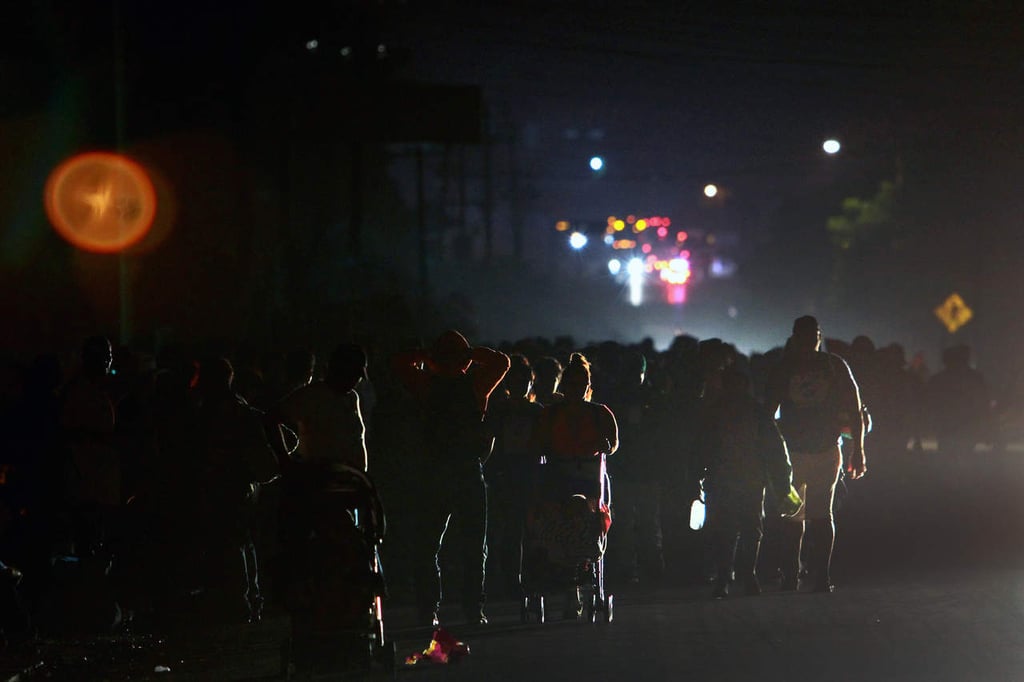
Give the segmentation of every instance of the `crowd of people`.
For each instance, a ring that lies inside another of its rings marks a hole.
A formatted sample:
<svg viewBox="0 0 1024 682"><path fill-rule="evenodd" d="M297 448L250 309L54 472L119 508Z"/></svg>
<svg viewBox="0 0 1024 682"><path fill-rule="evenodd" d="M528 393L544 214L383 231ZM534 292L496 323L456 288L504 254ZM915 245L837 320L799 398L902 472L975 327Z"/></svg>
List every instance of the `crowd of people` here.
<svg viewBox="0 0 1024 682"><path fill-rule="evenodd" d="M808 316L797 319L784 346L748 356L726 341L681 335L660 352L649 339L637 344L606 342L577 347L572 338L533 338L487 347L451 329L423 347L401 350L342 344L326 357L306 348L258 356L235 348L195 350L173 345L152 355L114 346L103 335L87 339L71 366L50 353L4 367L0 472L0 629L9 640L37 633L165 624L180 615L257 622L290 573L294 505L284 504L280 481L298 461L369 473L387 509L388 535L383 547L389 599L415 605L424 626L442 621L443 587L451 587L466 623L487 624L486 599L519 598L523 525L540 466L602 462L575 492L600 497L602 481L611 481L608 576L621 584L660 585L664 581L713 581L713 596L724 599L737 586L754 596L768 577L785 590L830 591L835 489L841 479L884 473L888 463L934 438L942 448L964 452L981 442L997 443L993 395L964 347L950 348L934 376L895 344L878 348L867 337L823 343L818 321ZM690 529L690 504L705 490L709 514L703 533ZM760 553L766 519L774 549Z"/></svg>

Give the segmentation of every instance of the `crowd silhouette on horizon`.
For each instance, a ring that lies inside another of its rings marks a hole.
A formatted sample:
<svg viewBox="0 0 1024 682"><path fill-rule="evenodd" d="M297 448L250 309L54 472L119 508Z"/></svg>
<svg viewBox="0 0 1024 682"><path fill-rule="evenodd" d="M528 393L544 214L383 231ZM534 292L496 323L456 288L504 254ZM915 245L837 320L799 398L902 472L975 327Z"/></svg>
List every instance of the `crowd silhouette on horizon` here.
<svg viewBox="0 0 1024 682"><path fill-rule="evenodd" d="M582 401L607 410L595 430L584 455L607 454L607 473L614 486L607 575L620 586L713 581L715 597L726 598L732 581L754 596L767 578L788 589L832 590L828 564L835 533L831 513L837 480L862 476L866 452L868 477L884 476L892 462L931 443L962 458L978 444L1002 445L1000 404L963 345L947 349L935 373L897 343L877 348L869 337L826 341L829 360L816 371L829 383L835 375L855 380L845 424L830 423L815 443L799 441L812 421L828 420L787 398L795 374L777 378L789 361L786 346L747 356L725 340L680 335L663 351L649 339L633 344L538 338L476 346L453 329L416 349L341 344L330 353L303 347L259 354L240 347L118 348L102 335L86 339L73 361L54 353L3 364L0 471L0 631L11 642L46 634L164 626L178 618L257 623L284 590L295 527L279 484L296 460L368 472L387 510L388 534L383 550L389 602L414 606L425 626L445 621L444 587L451 587L464 622L485 625L487 600L520 599L522 529L534 468L563 442L552 419L576 419L572 410L553 411L586 362ZM707 534L691 530L688 515L704 484L708 489ZM823 473L808 473L807 454L824 449L835 459ZM785 524L798 509L806 515L807 538L801 551L804 524ZM822 332L797 320L792 337ZM860 453L856 430L870 432ZM840 441L838 428L855 429Z"/></svg>

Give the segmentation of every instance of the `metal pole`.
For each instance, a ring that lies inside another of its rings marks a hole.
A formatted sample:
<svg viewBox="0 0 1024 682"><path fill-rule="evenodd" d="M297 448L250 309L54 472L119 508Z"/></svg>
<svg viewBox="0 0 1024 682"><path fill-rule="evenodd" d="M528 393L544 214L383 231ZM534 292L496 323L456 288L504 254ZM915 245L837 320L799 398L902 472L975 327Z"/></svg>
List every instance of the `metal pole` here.
<svg viewBox="0 0 1024 682"><path fill-rule="evenodd" d="M425 297L428 291L429 279L427 256L428 243L427 234L424 177L424 158L422 145L417 144L415 153L416 165L417 224L418 246L418 269L420 294Z"/></svg>
<svg viewBox="0 0 1024 682"><path fill-rule="evenodd" d="M489 263L493 256L493 179L492 175L491 138L489 122L485 111L483 149L484 201L484 262Z"/></svg>
<svg viewBox="0 0 1024 682"><path fill-rule="evenodd" d="M114 103L115 146L118 152L123 150L125 143L125 98L124 94L125 72L125 63L122 18L120 10L120 0L112 0L113 37ZM121 345L127 345L132 337L131 318L132 307L130 273L128 258L122 249L118 254L119 320L119 341Z"/></svg>
<svg viewBox="0 0 1024 682"><path fill-rule="evenodd" d="M362 144L358 141L351 143L351 177L350 246L352 258L356 261L360 261L361 253L361 237L363 217L362 176Z"/></svg>
<svg viewBox="0 0 1024 682"><path fill-rule="evenodd" d="M523 215L520 193L520 186L519 167L517 155L517 140L514 130L509 142L509 168L510 214L513 242L513 252L515 260L519 261L523 259Z"/></svg>
<svg viewBox="0 0 1024 682"><path fill-rule="evenodd" d="M466 149L465 145L460 145L458 153L458 168L457 191L458 202L457 213L457 224L461 235L465 236L467 229L467 194Z"/></svg>

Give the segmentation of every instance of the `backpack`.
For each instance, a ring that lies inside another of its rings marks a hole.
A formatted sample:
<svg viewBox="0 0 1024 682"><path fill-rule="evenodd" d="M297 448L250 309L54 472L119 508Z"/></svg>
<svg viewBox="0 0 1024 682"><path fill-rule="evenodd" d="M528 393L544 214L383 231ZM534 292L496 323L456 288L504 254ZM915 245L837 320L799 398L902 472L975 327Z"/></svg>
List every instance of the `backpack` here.
<svg viewBox="0 0 1024 682"><path fill-rule="evenodd" d="M839 365L842 359L830 353L820 353L826 365L803 373L786 372L785 397L782 404L779 426L791 450L807 452L823 450L836 444L844 433L852 437L852 430L855 425L860 428L862 424L855 421L865 419L863 407L851 414L846 399L840 393L841 382L840 371L848 371Z"/></svg>

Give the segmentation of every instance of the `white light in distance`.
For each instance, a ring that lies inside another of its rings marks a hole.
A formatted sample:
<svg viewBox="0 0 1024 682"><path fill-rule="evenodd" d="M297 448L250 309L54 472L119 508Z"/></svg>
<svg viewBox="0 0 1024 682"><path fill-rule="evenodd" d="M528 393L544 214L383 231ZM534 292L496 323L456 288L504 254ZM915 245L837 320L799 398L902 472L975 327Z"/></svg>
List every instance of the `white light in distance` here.
<svg viewBox="0 0 1024 682"><path fill-rule="evenodd" d="M632 258L627 265L627 271L629 275L629 294L630 302L633 306L637 306L641 305L643 298L642 294L643 286L644 262L638 258Z"/></svg>

